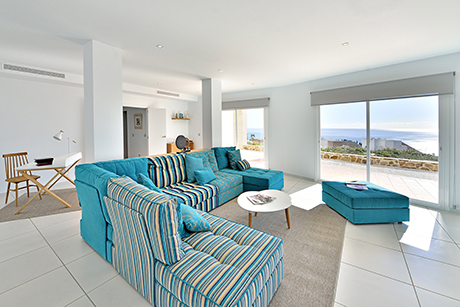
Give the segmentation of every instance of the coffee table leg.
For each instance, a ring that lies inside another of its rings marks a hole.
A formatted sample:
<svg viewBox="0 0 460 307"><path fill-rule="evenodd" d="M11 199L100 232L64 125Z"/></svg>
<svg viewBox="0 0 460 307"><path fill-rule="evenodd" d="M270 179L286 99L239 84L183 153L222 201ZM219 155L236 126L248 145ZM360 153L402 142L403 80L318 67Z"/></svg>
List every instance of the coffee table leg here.
<svg viewBox="0 0 460 307"><path fill-rule="evenodd" d="M251 227L252 227L252 214L253 213L249 212L249 221L248 226Z"/></svg>
<svg viewBox="0 0 460 307"><path fill-rule="evenodd" d="M257 216L257 212L255 212L254 214L255 218Z"/></svg>
<svg viewBox="0 0 460 307"><path fill-rule="evenodd" d="M285 210L285 213L287 221L288 229L290 229L290 222L289 211L287 207Z"/></svg>

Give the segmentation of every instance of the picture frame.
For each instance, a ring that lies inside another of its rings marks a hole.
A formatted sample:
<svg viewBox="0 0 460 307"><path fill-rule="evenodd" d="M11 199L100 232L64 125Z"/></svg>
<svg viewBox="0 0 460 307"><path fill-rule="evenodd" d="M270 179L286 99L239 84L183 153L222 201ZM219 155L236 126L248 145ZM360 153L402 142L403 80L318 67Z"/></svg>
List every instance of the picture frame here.
<svg viewBox="0 0 460 307"><path fill-rule="evenodd" d="M142 114L134 114L134 129L143 129L143 125Z"/></svg>

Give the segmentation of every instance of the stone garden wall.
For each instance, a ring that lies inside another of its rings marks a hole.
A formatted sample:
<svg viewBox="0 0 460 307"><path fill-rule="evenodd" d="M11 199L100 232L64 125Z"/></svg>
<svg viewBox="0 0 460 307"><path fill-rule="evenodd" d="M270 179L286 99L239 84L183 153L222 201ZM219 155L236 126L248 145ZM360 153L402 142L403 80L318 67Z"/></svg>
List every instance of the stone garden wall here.
<svg viewBox="0 0 460 307"><path fill-rule="evenodd" d="M264 151L264 146L258 145L249 145L245 144L247 145L243 145L243 149L247 150L258 151Z"/></svg>
<svg viewBox="0 0 460 307"><path fill-rule="evenodd" d="M383 157L371 156L371 165L376 165L396 167L411 169L415 169L427 171L431 171L438 172L438 161L430 161L414 160L394 158ZM367 162L367 157L363 155L346 154L329 152L325 152L321 151L321 158L355 163L366 164Z"/></svg>

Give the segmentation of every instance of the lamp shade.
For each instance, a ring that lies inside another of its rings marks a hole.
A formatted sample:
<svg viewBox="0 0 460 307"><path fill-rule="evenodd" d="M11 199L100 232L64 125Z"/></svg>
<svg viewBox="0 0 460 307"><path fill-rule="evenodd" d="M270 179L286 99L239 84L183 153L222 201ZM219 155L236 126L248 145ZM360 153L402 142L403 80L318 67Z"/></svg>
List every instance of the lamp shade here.
<svg viewBox="0 0 460 307"><path fill-rule="evenodd" d="M53 136L53 138L59 141L61 141L63 136L63 132L64 134L63 130L60 130L58 133Z"/></svg>

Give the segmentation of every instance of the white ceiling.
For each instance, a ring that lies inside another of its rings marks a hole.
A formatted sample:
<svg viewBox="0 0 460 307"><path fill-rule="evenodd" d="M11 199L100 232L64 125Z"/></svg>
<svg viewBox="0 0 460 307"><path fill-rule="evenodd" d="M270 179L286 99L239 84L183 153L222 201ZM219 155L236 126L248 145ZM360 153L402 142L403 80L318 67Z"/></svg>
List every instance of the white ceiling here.
<svg viewBox="0 0 460 307"><path fill-rule="evenodd" d="M223 92L229 92L292 84L314 79L460 51L460 0L285 0L281 1L259 0L164 0L77 0L0 0L0 61L8 62L67 73L83 74L83 44L91 39L123 49L123 82L195 95L201 92L201 78L215 78L221 80ZM158 44L164 45L163 49L156 48ZM348 41L349 45L345 47L341 43Z"/></svg>

